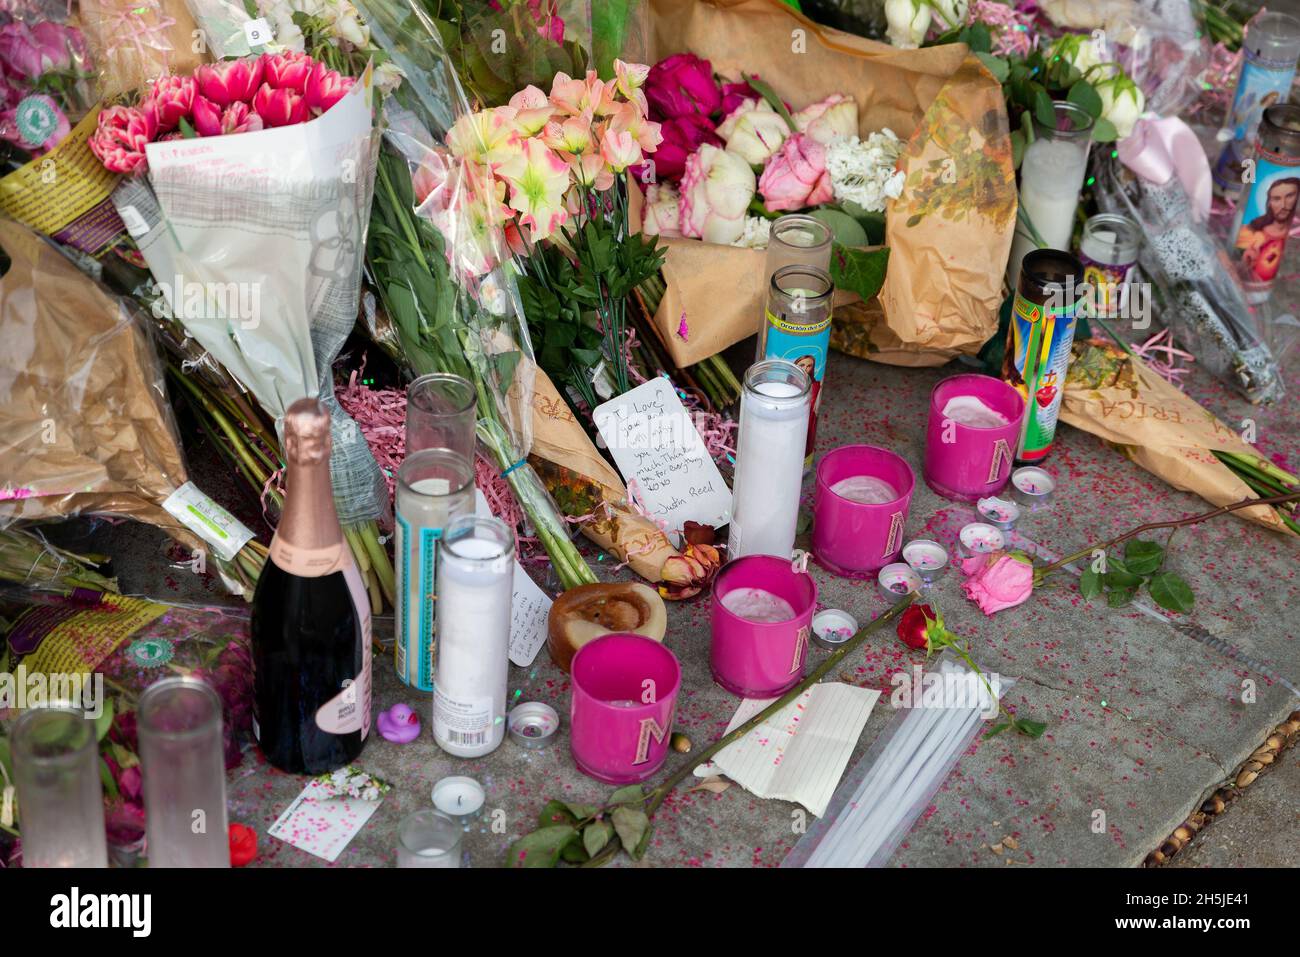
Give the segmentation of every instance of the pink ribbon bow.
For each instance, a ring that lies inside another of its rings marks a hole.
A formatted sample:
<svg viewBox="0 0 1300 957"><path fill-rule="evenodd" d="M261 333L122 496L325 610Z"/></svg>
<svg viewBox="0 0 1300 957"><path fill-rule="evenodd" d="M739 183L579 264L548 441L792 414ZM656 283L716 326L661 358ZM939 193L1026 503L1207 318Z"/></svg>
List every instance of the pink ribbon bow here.
<svg viewBox="0 0 1300 957"><path fill-rule="evenodd" d="M1165 185L1174 175L1178 178L1191 201L1193 214L1198 221L1204 221L1209 215L1212 197L1210 165L1198 138L1184 121L1176 117L1157 117L1149 115L1138 119L1131 134L1118 144L1119 159L1138 176L1157 185Z"/></svg>

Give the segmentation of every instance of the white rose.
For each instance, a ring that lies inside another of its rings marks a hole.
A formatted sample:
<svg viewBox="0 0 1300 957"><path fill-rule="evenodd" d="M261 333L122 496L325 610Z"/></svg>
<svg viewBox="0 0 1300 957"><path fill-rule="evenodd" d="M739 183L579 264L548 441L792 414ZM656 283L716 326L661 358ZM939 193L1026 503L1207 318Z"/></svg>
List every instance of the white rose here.
<svg viewBox="0 0 1300 957"><path fill-rule="evenodd" d="M1072 66L1081 74L1085 74L1092 68L1105 62L1100 40L1090 35L1067 33L1058 38L1053 44L1048 53L1049 62L1054 56Z"/></svg>
<svg viewBox="0 0 1300 957"><path fill-rule="evenodd" d="M1101 81L1094 86L1102 102L1102 118L1108 120L1116 129L1118 139L1122 140L1131 134L1135 124L1145 108L1144 94L1134 81L1120 74Z"/></svg>
<svg viewBox="0 0 1300 957"><path fill-rule="evenodd" d="M646 235L680 236L679 195L676 189L667 183L649 185L646 192L642 226L642 230Z"/></svg>
<svg viewBox="0 0 1300 957"><path fill-rule="evenodd" d="M790 131L784 119L764 100L747 99L730 114L718 128L717 132L725 142L727 151L738 155L754 166L760 166L779 149Z"/></svg>
<svg viewBox="0 0 1300 957"><path fill-rule="evenodd" d="M932 5L949 29L964 25L966 21L968 8L968 0L929 0Z"/></svg>
<svg viewBox="0 0 1300 957"><path fill-rule="evenodd" d="M730 244L743 235L747 210L756 190L757 182L751 165L740 156L705 143L687 159L685 171L680 183L679 215L681 234L719 244Z"/></svg>
<svg viewBox="0 0 1300 957"><path fill-rule="evenodd" d="M838 94L832 94L823 100L810 105L795 113L792 117L798 130L805 133L818 142L828 146L835 139L856 136L858 131L858 107L854 97Z"/></svg>
<svg viewBox="0 0 1300 957"><path fill-rule="evenodd" d="M885 13L888 25L887 34L890 43L898 48L917 48L924 38L932 17L931 7L924 0L885 0Z"/></svg>

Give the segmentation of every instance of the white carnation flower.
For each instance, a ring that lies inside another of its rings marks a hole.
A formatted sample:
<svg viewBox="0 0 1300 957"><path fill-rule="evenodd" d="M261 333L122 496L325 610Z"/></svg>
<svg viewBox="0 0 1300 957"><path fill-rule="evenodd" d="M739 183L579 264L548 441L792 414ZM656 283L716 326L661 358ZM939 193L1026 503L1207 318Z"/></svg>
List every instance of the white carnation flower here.
<svg viewBox="0 0 1300 957"><path fill-rule="evenodd" d="M746 216L743 234L730 244L734 246L758 249L764 249L769 244L772 221L763 216Z"/></svg>
<svg viewBox="0 0 1300 957"><path fill-rule="evenodd" d="M837 200L853 202L867 211L878 212L884 211L887 199L896 198L901 194L906 174L895 169L903 144L890 129L886 128L877 133L871 133L865 142L855 136L836 139L827 149L827 168Z"/></svg>

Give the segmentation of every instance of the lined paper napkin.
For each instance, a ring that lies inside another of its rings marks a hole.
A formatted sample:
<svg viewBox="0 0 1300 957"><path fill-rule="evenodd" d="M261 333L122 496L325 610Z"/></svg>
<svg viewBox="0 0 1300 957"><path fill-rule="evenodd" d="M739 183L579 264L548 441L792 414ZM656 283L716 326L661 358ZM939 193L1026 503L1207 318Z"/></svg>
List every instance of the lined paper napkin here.
<svg viewBox="0 0 1300 957"><path fill-rule="evenodd" d="M880 692L836 682L815 685L743 738L724 749L710 762L695 769L696 777L724 774L758 797L798 802L817 817L823 816ZM727 727L728 733L753 718L776 699L744 699Z"/></svg>

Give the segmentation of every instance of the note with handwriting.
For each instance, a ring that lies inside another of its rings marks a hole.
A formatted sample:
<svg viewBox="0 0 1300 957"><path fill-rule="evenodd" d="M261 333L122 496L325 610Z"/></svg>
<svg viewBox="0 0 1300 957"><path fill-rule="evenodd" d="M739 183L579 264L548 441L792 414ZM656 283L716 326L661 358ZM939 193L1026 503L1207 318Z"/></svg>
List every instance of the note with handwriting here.
<svg viewBox="0 0 1300 957"><path fill-rule="evenodd" d="M552 600L535 582L517 559L514 564L512 611L512 622L509 646L509 660L520 667L529 667L547 640L547 623ZM476 488L476 514L489 517L492 513L482 491Z"/></svg>
<svg viewBox="0 0 1300 957"><path fill-rule="evenodd" d="M687 520L720 528L730 520L732 496L692 420L668 379L657 377L595 408L592 419L626 481L635 484L636 497L651 519L662 524L669 534L678 534Z"/></svg>

